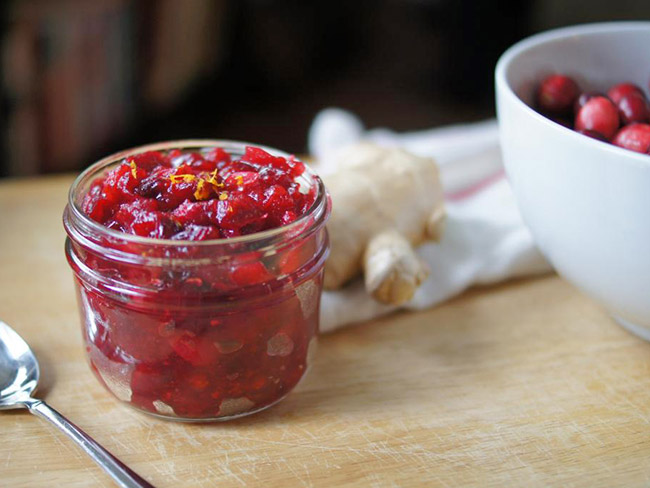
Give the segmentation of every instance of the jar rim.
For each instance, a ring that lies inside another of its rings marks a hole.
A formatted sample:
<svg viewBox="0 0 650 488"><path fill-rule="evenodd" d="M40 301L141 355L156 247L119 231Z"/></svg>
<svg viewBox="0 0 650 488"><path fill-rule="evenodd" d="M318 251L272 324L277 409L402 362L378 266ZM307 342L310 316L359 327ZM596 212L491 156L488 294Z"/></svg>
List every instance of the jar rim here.
<svg viewBox="0 0 650 488"><path fill-rule="evenodd" d="M317 192L314 202L308 210L293 222L289 224L241 236L229 238L212 239L200 241L178 239L178 240L154 238L135 235L109 228L94 220L84 213L75 199L79 187L90 179L99 171L120 160L132 155L150 151L156 151L176 149L195 149L219 147L224 149L231 148L243 149L247 146L252 146L260 148L275 156L290 158L290 154L272 147L248 142L223 139L183 139L142 145L116 152L103 158L92 164L77 176L69 189L67 207L75 219L79 219L88 228L127 243L156 246L227 246L250 243L268 239L288 233L303 226L312 218L316 217L314 224L318 224L319 219L327 216L327 193L321 178L309 166L305 165L305 171L317 186Z"/></svg>

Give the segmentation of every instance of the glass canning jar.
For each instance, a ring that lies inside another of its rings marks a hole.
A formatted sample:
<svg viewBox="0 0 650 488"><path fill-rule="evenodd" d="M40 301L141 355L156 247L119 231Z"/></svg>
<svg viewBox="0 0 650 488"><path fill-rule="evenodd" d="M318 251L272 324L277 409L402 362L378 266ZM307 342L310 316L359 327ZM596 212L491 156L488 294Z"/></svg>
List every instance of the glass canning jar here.
<svg viewBox="0 0 650 488"><path fill-rule="evenodd" d="M65 244L66 256L74 274L87 357L97 378L118 399L148 413L171 419L193 421L224 420L253 413L269 407L286 396L305 374L316 342L324 261L328 254L328 240L325 224L330 212L329 198L320 178L308 168L299 178L301 185L317 188L315 203L305 214L289 225L240 237L202 241L184 241L147 238L112 230L92 220L81 211L81 204L92 183L131 155L149 151L199 151L220 147L234 157L242 157L247 143L213 140L187 140L153 144L114 154L90 166L73 183L63 218L68 237ZM284 157L289 155L274 149L261 147L272 154Z"/></svg>

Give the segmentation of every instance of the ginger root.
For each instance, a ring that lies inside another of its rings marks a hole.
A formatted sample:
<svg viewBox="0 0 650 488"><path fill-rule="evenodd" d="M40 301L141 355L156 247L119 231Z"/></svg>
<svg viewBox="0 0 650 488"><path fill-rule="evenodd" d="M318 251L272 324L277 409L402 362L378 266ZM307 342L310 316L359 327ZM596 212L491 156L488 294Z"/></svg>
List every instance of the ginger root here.
<svg viewBox="0 0 650 488"><path fill-rule="evenodd" d="M438 240L442 235L445 215L442 190L436 164L432 159L419 157L397 148L385 148L369 143L359 143L344 150L337 156L338 162L335 172L322 176L332 198L333 208L328 227L332 251L325 267L324 285L327 290L339 288L363 271L366 289L378 301L389 304L401 304L411 299L419 285L425 280L429 272L426 265L415 252L414 247L426 240Z"/></svg>

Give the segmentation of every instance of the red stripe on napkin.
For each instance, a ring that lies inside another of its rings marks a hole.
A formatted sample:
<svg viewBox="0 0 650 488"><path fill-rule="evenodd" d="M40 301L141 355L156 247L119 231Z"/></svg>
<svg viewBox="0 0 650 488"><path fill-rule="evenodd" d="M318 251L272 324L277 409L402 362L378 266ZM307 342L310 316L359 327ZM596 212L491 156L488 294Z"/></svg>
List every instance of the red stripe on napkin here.
<svg viewBox="0 0 650 488"><path fill-rule="evenodd" d="M467 187L451 193L445 193L445 200L456 201L466 199L476 194L495 183L499 181L505 177L505 169L501 169L496 172L477 182Z"/></svg>

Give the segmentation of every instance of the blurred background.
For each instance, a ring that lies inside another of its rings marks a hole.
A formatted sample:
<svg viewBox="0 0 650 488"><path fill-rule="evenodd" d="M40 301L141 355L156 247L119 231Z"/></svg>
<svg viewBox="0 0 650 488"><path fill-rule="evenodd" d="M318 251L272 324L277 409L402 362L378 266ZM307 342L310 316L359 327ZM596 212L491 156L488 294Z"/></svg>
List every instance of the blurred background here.
<svg viewBox="0 0 650 488"><path fill-rule="evenodd" d="M532 33L558 26L602 20L650 19L650 0L333 0L321 1L281 0L16 0L3 3L0 44L0 177L78 170L110 152L145 143L178 138L234 138L273 146L295 153L305 153L308 128L317 111L332 105L356 112L368 127L385 126L397 130L417 130L455 122L479 120L494 115L492 72L499 54L512 43Z"/></svg>

